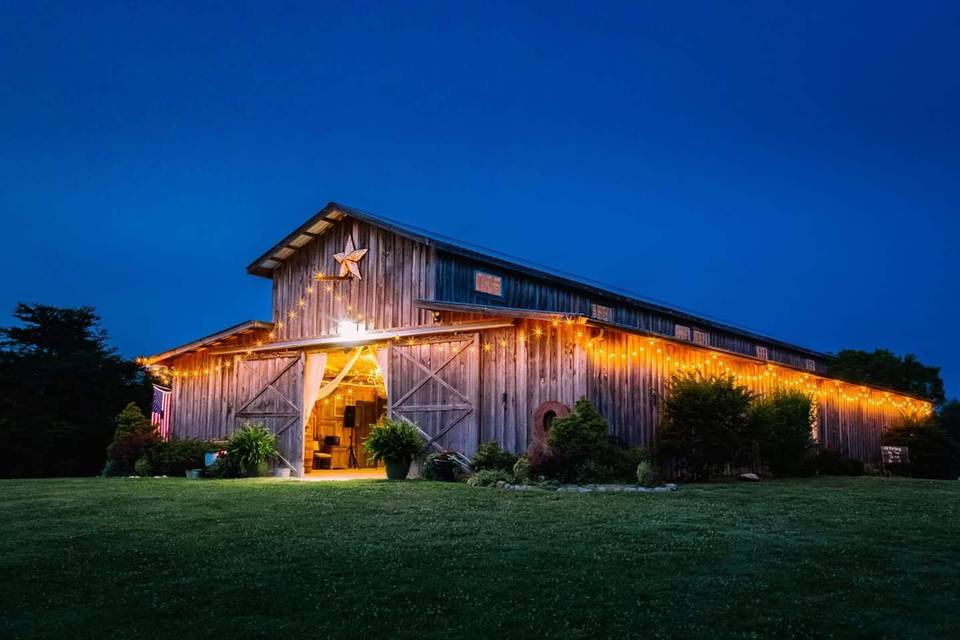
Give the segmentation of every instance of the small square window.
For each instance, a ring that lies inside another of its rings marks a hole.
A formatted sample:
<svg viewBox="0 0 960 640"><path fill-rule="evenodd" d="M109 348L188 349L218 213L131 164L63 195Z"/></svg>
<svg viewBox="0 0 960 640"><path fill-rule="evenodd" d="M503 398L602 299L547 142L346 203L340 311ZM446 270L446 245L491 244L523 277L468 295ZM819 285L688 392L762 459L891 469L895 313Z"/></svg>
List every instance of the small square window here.
<svg viewBox="0 0 960 640"><path fill-rule="evenodd" d="M592 317L599 320L607 322L611 322L613 318L613 310L612 308L597 304L592 305L591 313Z"/></svg>
<svg viewBox="0 0 960 640"><path fill-rule="evenodd" d="M755 348L755 353L757 358L763 360L768 360L769 356L767 347L758 345Z"/></svg>
<svg viewBox="0 0 960 640"><path fill-rule="evenodd" d="M499 297L502 296L502 277L479 271L475 272L475 291Z"/></svg>
<svg viewBox="0 0 960 640"><path fill-rule="evenodd" d="M679 325L675 325L675 337L682 340L691 340L691 331L689 326Z"/></svg>
<svg viewBox="0 0 960 640"><path fill-rule="evenodd" d="M707 332L695 329L693 331L693 343L703 346L709 346L710 342L709 335Z"/></svg>
<svg viewBox="0 0 960 640"><path fill-rule="evenodd" d="M804 367L807 371L816 372L816 362L812 359L804 359Z"/></svg>

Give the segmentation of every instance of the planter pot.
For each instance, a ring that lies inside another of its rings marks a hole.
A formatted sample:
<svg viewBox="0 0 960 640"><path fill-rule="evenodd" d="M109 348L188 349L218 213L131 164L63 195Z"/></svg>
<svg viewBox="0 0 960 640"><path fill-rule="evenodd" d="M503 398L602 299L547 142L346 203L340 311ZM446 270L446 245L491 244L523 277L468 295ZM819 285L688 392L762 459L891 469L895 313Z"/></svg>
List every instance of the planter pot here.
<svg viewBox="0 0 960 640"><path fill-rule="evenodd" d="M200 469L185 470L185 477L188 479L197 479L201 478L202 470Z"/></svg>
<svg viewBox="0 0 960 640"><path fill-rule="evenodd" d="M278 468L274 470L275 477L282 478L289 478L291 472L290 468L286 467L281 467L283 468Z"/></svg>
<svg viewBox="0 0 960 640"><path fill-rule="evenodd" d="M386 460L385 463L387 479L392 480L405 480L409 472L411 464L411 460L407 459L405 460Z"/></svg>
<svg viewBox="0 0 960 640"><path fill-rule="evenodd" d="M262 477L267 475L268 471L268 465L267 461L263 461L246 469L244 475L247 477Z"/></svg>

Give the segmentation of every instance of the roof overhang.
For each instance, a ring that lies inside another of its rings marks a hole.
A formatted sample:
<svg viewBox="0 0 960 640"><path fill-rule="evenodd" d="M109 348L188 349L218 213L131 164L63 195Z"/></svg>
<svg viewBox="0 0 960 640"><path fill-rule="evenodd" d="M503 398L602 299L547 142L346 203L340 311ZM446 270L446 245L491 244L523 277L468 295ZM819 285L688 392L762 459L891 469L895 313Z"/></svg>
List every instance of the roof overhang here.
<svg viewBox="0 0 960 640"><path fill-rule="evenodd" d="M144 363L148 365L157 364L174 357L197 351L205 350L218 345L232 338L259 330L269 331L273 329L273 323L263 321L249 320L183 345L146 357Z"/></svg>
<svg viewBox="0 0 960 640"><path fill-rule="evenodd" d="M292 351L338 347L354 347L388 340L465 333L509 327L513 325L513 320L493 319L487 320L458 323L412 327L403 329L375 330L365 331L359 334L350 336L330 336L271 342L256 346L223 348L212 350L211 355L228 355L242 353L250 354L275 351Z"/></svg>

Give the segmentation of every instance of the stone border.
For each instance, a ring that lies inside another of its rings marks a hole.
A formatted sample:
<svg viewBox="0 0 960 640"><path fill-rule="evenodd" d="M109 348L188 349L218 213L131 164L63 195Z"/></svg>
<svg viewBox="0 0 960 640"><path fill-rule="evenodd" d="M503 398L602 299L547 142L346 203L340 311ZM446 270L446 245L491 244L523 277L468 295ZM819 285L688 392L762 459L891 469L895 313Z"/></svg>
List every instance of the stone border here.
<svg viewBox="0 0 960 640"><path fill-rule="evenodd" d="M560 485L554 488L528 484L512 484L502 480L496 483L495 488L510 491L551 491L571 493L665 493L677 491L677 485L673 483L668 483L664 485L655 487L649 487L627 484L594 484L582 485L568 484Z"/></svg>

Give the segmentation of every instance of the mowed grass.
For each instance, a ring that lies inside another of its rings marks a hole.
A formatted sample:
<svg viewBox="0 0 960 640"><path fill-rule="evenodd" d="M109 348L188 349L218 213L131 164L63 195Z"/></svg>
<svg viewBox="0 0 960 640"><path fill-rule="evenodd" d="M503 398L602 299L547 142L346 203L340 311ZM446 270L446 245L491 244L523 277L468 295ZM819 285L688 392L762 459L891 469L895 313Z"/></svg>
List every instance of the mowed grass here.
<svg viewBox="0 0 960 640"><path fill-rule="evenodd" d="M91 480L0 481L0 638L583 638L960 637L960 482L851 478L685 486L672 495L516 493L426 482L305 483L273 481Z"/></svg>

